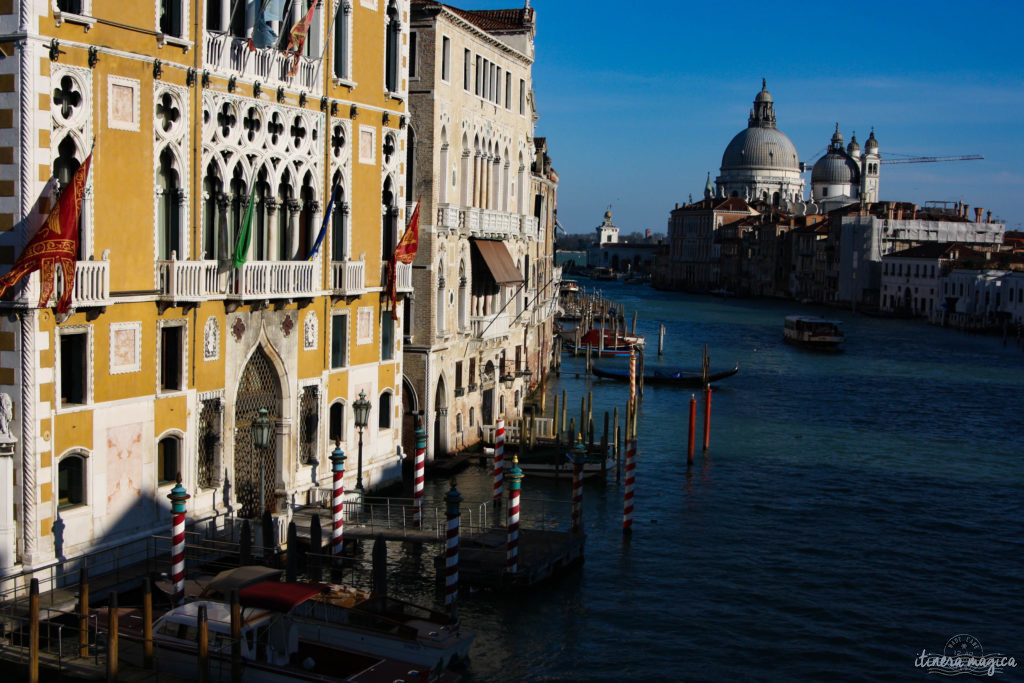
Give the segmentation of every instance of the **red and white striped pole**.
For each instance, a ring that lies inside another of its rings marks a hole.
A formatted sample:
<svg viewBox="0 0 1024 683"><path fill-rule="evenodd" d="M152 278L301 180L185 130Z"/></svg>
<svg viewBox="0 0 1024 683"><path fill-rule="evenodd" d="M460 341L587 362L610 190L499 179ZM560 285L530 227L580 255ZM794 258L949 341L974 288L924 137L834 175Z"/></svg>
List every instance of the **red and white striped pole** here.
<svg viewBox="0 0 1024 683"><path fill-rule="evenodd" d="M342 557L343 545L344 517L344 505L343 500L344 490L343 481L346 456L340 446L340 441L336 441L335 448L331 456L333 480L332 485L332 542L331 554L337 558Z"/></svg>
<svg viewBox="0 0 1024 683"><path fill-rule="evenodd" d="M171 555L171 579L173 587L172 601L174 606L183 605L185 594L185 523L186 501L190 498L182 484L181 475L179 471L176 485L167 496L171 502L172 524Z"/></svg>
<svg viewBox="0 0 1024 683"><path fill-rule="evenodd" d="M415 431L416 439L416 450L414 466L414 528L420 529L422 525L422 518L425 472L426 442L426 432L421 424Z"/></svg>
<svg viewBox="0 0 1024 683"><path fill-rule="evenodd" d="M520 498L521 482L524 477L523 473L518 464L518 457L514 456L513 465L510 471L510 479L507 536L507 571L514 574L518 572L519 567L518 562L519 529L520 513Z"/></svg>
<svg viewBox="0 0 1024 683"><path fill-rule="evenodd" d="M503 483L504 471L503 458L505 438L505 426L504 419L499 417L496 422L494 455L493 466L493 500L495 507L500 507L503 491ZM523 435L520 435L520 443L522 443Z"/></svg>
<svg viewBox="0 0 1024 683"><path fill-rule="evenodd" d="M572 516L571 531L574 533L579 533L583 531L582 518L583 478L583 467L586 460L587 452L581 437L570 456L573 466L572 505Z"/></svg>
<svg viewBox="0 0 1024 683"><path fill-rule="evenodd" d="M461 494L455 489L455 481L453 477L450 489L445 495L447 523L445 557L445 606L453 618L457 616L456 602L458 591L459 575L458 571L459 555L460 511Z"/></svg>
<svg viewBox="0 0 1024 683"><path fill-rule="evenodd" d="M627 535L631 533L633 518L636 465L636 442L635 437L628 443L626 455L626 473L623 518L623 533Z"/></svg>

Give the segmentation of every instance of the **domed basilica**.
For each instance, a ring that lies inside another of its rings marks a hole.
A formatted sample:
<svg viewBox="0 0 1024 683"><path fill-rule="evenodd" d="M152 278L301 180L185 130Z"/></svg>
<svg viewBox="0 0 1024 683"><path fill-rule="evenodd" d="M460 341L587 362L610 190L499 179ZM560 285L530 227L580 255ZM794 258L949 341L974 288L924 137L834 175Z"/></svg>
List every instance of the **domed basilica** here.
<svg viewBox="0 0 1024 683"><path fill-rule="evenodd" d="M715 181L715 194L719 197L739 197L751 202L759 200L801 215L825 212L855 202L876 202L878 197L880 155L873 130L867 141L863 155L854 135L844 150L843 138L837 126L827 153L814 164L811 175L812 195L809 202L804 197L803 165L792 142L777 126L773 99L762 79L762 89L756 95L748 120L748 126L734 137L725 149L719 175Z"/></svg>

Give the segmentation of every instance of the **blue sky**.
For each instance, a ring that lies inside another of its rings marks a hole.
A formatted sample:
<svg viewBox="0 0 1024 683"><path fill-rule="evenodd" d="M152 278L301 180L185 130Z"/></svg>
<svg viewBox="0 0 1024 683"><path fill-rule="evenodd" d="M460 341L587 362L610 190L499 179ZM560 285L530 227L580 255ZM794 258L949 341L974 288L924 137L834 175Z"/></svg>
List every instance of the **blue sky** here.
<svg viewBox="0 0 1024 683"><path fill-rule="evenodd" d="M837 121L846 139L853 130L862 144L873 125L883 153L931 156L982 154L985 161L883 165L880 198L921 203L930 200L961 201L990 209L1012 229L1024 229L1024 58L1019 31L1024 4L1005 2L952 3L947 1L866 3L856 12L848 5L824 3L625 3L606 0L532 0L538 16L534 85L540 117L536 135L546 136L553 165L560 175L559 219L570 232L587 232L599 224L606 206L612 204L615 222L627 232L648 228L663 233L672 206L700 196L708 170L714 179L726 144L746 125L747 112L764 76L775 99L778 127L792 139L802 160L812 161L825 150ZM471 9L510 7L517 3L477 0L459 6Z"/></svg>

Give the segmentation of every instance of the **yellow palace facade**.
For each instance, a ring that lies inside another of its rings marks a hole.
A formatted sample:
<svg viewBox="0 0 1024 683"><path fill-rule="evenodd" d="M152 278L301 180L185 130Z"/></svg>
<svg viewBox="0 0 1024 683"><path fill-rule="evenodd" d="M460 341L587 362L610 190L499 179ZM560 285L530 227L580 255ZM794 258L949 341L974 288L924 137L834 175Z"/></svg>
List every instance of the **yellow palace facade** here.
<svg viewBox="0 0 1024 683"><path fill-rule="evenodd" d="M284 0L283 18L268 25L278 36L267 48L251 50L248 43L262 18L251 0L25 0L0 4L0 272L6 272L48 213L59 191L93 149L91 172L80 218L80 242L71 314L56 315L52 300L40 307L38 271L0 302L0 444L0 577L140 539L169 528L168 492L179 474L189 494L188 518L203 527L271 511L280 528L293 510L330 488L330 453L337 438L348 456L345 488L378 486L401 478L402 300L412 287L409 267L397 270L397 322L386 294L386 261L405 228L408 0ZM362 393L371 404L358 471L352 403ZM263 409L275 425L269 448L256 448L249 427ZM308 38L297 55L288 51L289 29L310 16ZM247 247L238 237L246 223L252 227ZM313 253L330 205L323 242Z"/></svg>

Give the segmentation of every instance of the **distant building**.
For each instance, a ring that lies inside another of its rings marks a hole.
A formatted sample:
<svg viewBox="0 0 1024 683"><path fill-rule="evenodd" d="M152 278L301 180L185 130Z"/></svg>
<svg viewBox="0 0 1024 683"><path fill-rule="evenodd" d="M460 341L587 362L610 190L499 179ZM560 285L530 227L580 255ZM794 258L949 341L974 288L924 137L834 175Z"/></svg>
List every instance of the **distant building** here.
<svg viewBox="0 0 1024 683"><path fill-rule="evenodd" d="M812 204L811 211L824 213L856 202L873 203L878 201L880 155L878 151L878 143L872 129L863 156L854 134L847 148L843 148L843 138L837 122L827 153L816 161L812 169Z"/></svg>
<svg viewBox="0 0 1024 683"><path fill-rule="evenodd" d="M919 317L926 317L933 322L941 320L943 311L941 292L943 279L955 268L972 264L976 267L984 264L988 258L986 254L955 242L927 243L892 253L882 258L882 279L880 310Z"/></svg>
<svg viewBox="0 0 1024 683"><path fill-rule="evenodd" d="M720 243L718 232L722 227L758 214L745 200L738 197L713 198L709 181L704 200L683 206L677 206L670 214L668 225L668 253L659 259L654 275L653 285L669 289L681 289L697 291L705 291L719 287L720 271Z"/></svg>
<svg viewBox="0 0 1024 683"><path fill-rule="evenodd" d="M596 242L587 248L587 266L591 268L604 267L618 272L641 273L650 273L654 270L655 255L659 247L658 243L649 243L619 242L620 229L612 220L611 209L605 212L603 222L595 228L597 235Z"/></svg>

